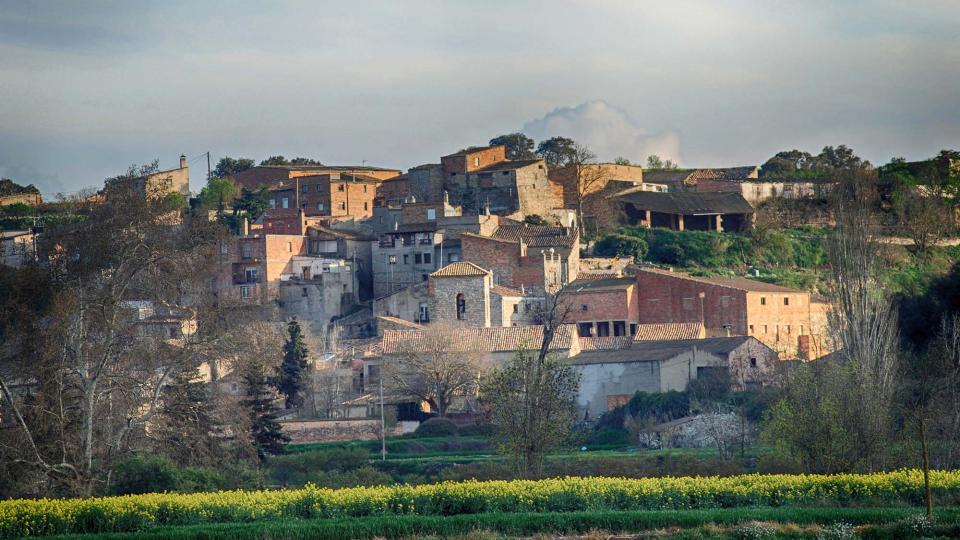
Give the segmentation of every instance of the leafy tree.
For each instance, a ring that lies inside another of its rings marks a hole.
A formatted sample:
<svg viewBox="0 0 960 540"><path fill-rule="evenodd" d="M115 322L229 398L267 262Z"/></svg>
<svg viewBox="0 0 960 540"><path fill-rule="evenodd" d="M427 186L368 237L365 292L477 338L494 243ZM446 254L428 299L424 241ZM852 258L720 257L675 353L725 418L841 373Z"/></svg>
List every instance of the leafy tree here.
<svg viewBox="0 0 960 540"><path fill-rule="evenodd" d="M536 154L546 161L547 164L552 167L557 167L566 165L574 151L576 144L572 139L557 136L540 142L536 150Z"/></svg>
<svg viewBox="0 0 960 540"><path fill-rule="evenodd" d="M933 190L924 190L920 187L905 185L895 191L892 198L892 205L900 233L912 240L916 252L920 254L926 253L941 240L956 230L956 224L953 212L953 206L949 200Z"/></svg>
<svg viewBox="0 0 960 540"><path fill-rule="evenodd" d="M275 455L284 453L284 445L291 439L283 433L273 407L274 395L271 378L266 364L260 361L254 361L245 366L243 376L246 389L246 399L242 402L250 414L251 436L258 458L262 464L269 455Z"/></svg>
<svg viewBox="0 0 960 540"><path fill-rule="evenodd" d="M647 159L647 163L646 168L652 170L674 170L679 168L679 165L668 159L666 160L661 159L658 155L650 155Z"/></svg>
<svg viewBox="0 0 960 540"><path fill-rule="evenodd" d="M269 197L269 189L264 186L254 191L243 188L239 197L233 202L233 208L235 213L244 212L251 221L257 219L264 214L267 209L270 208Z"/></svg>
<svg viewBox="0 0 960 540"><path fill-rule="evenodd" d="M24 186L18 184L12 180L7 178L2 178L0 181L0 196L27 193L39 193L39 190L32 184Z"/></svg>
<svg viewBox="0 0 960 540"><path fill-rule="evenodd" d="M779 152L765 162L760 169L760 177L811 177L816 175L816 168L817 160L808 152L797 150L792 150Z"/></svg>
<svg viewBox="0 0 960 540"><path fill-rule="evenodd" d="M284 156L280 155L276 155L263 160L260 162L260 166L283 165L288 165L288 161Z"/></svg>
<svg viewBox="0 0 960 540"><path fill-rule="evenodd" d="M537 158L534 150L535 144L534 140L522 133L516 133L506 134L495 137L489 141L489 146L502 145L506 146L506 158L510 160L524 160Z"/></svg>
<svg viewBox="0 0 960 540"><path fill-rule="evenodd" d="M614 164L619 165L624 165L628 166L632 164L630 160L624 157L620 156L619 156L614 160Z"/></svg>
<svg viewBox="0 0 960 540"><path fill-rule="evenodd" d="M524 217L523 222L530 225L534 225L545 226L550 224L541 216L536 214L531 214Z"/></svg>
<svg viewBox="0 0 960 540"><path fill-rule="evenodd" d="M288 337L284 345L284 355L275 384L280 393L285 396L285 405L287 409L298 407L303 403L303 390L305 373L307 366L308 349L305 344L301 327L297 320L293 319L287 324Z"/></svg>
<svg viewBox="0 0 960 540"><path fill-rule="evenodd" d="M217 442L212 434L216 426L216 421L211 414L214 409L209 384L201 380L197 365L190 369L184 369L173 376L170 384L163 388L162 406L157 419L155 433L160 451L179 465L210 465L216 462L220 454Z"/></svg>
<svg viewBox="0 0 960 540"><path fill-rule="evenodd" d="M869 169L872 167L869 161L864 160L856 155L853 150L845 145L840 145L836 147L830 146L826 146L817 157L816 167L822 171L831 171Z"/></svg>
<svg viewBox="0 0 960 540"><path fill-rule="evenodd" d="M605 236L594 245L594 251L597 255L607 257L632 257L637 261L642 260L648 251L648 245L643 239L635 236L619 234Z"/></svg>
<svg viewBox="0 0 960 540"><path fill-rule="evenodd" d="M566 441L577 416L575 402L579 387L579 376L567 361L553 354L541 355L534 351L520 350L502 366L495 369L485 382L482 397L490 410L492 422L503 439L503 447L507 453L517 458L524 476L537 478L542 472L543 460L546 453Z"/></svg>
<svg viewBox="0 0 960 540"><path fill-rule="evenodd" d="M289 165L300 166L320 166L324 164L320 161L309 158L301 157L297 157L289 160Z"/></svg>
<svg viewBox="0 0 960 540"><path fill-rule="evenodd" d="M222 213L228 203L232 203L237 194L237 186L227 178L213 177L208 180L207 185L201 191L199 195L200 202L204 208L217 210L218 212Z"/></svg>
<svg viewBox="0 0 960 540"><path fill-rule="evenodd" d="M225 157L220 159L212 173L212 177L217 178L226 178L232 175L249 169L255 166L254 159Z"/></svg>
<svg viewBox="0 0 960 540"><path fill-rule="evenodd" d="M281 155L275 155L277 156L272 156L260 162L260 166L282 166L286 165L301 166L323 165L321 162L310 158L298 157L289 160Z"/></svg>

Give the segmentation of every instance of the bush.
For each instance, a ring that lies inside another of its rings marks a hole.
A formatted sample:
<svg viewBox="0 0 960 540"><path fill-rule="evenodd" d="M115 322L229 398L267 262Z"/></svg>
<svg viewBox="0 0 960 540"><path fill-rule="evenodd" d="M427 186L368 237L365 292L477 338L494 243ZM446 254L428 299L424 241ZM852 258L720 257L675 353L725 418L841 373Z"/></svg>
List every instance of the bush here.
<svg viewBox="0 0 960 540"><path fill-rule="evenodd" d="M306 451L297 453L270 457L267 462L268 474L271 481L283 485L303 485L310 481L318 483L315 474L319 472L343 472L356 470L367 465L369 457L369 451L363 447L331 447L322 449Z"/></svg>
<svg viewBox="0 0 960 540"><path fill-rule="evenodd" d="M134 455L118 463L114 470L110 492L114 495L137 494L178 491L181 484L180 469L171 461L162 455L154 455L146 457L139 455Z"/></svg>
<svg viewBox="0 0 960 540"><path fill-rule="evenodd" d="M597 242L594 247L594 254L606 257L632 257L636 260L640 260L648 253L648 243L639 237L620 234L616 234L606 236Z"/></svg>
<svg viewBox="0 0 960 540"><path fill-rule="evenodd" d="M430 437L453 436L458 434L458 429L455 423L446 418L436 417L428 420L420 424L417 428L414 433L418 437Z"/></svg>
<svg viewBox="0 0 960 540"><path fill-rule="evenodd" d="M670 391L663 393L655 393L637 392L627 404L616 408L603 414L596 425L597 430L609 429L624 429L624 419L627 414L634 418L651 419L660 422L683 417L690 414L690 399L686 392Z"/></svg>
<svg viewBox="0 0 960 540"><path fill-rule="evenodd" d="M495 434L495 427L491 424L468 424L470 425L458 426L458 433L462 436L491 436Z"/></svg>

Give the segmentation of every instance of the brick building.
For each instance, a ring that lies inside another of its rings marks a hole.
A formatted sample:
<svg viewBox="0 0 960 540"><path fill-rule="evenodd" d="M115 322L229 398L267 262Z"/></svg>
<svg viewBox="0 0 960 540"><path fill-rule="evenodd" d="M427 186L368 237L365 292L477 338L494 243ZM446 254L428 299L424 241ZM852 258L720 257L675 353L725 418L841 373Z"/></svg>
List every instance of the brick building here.
<svg viewBox="0 0 960 540"><path fill-rule="evenodd" d="M326 173L322 174L298 176L270 190L270 208L286 209L290 208L299 209L308 215L363 219L371 217L379 186L383 183L380 179L366 175L347 173Z"/></svg>
<svg viewBox="0 0 960 540"><path fill-rule="evenodd" d="M619 209L616 203L608 199L609 195L633 187L641 186L644 182L643 169L639 166L606 163L584 165L578 168L571 166L549 169L549 176L554 196L554 206L560 208L577 208L582 199L583 219L587 222L586 226L603 228L615 226Z"/></svg>
<svg viewBox="0 0 960 540"><path fill-rule="evenodd" d="M576 228L541 226L521 224L502 224L489 237L466 233L461 235L461 247L464 259L491 270L497 284L509 286L542 289L549 286L561 286L576 279L579 269L579 232Z"/></svg>
<svg viewBox="0 0 960 540"><path fill-rule="evenodd" d="M637 303L637 282L635 277L622 277L578 280L568 284L563 300L568 310L567 322L577 324L579 335L584 337L631 336L636 335L639 318Z"/></svg>
<svg viewBox="0 0 960 540"><path fill-rule="evenodd" d="M511 161L506 159L504 146L498 145L464 150L441 158L444 189L448 190L452 201L470 212L478 212L485 208L498 215L514 215L519 218L528 215L547 215L556 206L547 174L546 163L541 159Z"/></svg>
<svg viewBox="0 0 960 540"><path fill-rule="evenodd" d="M323 165L309 166L275 165L267 166L260 165L240 172L230 176L231 181L243 188L250 190L255 190L262 186L274 188L287 183L291 180L298 177L329 174L335 174L360 175L377 179L383 181L400 175L401 171L396 169L362 166Z"/></svg>
<svg viewBox="0 0 960 540"><path fill-rule="evenodd" d="M219 299L223 301L239 301L257 303L267 303L279 299L279 285L282 277L293 275L294 271L293 258L299 256L307 256L307 237L300 235L257 234L235 237L221 241L218 257L218 271L214 287Z"/></svg>
<svg viewBox="0 0 960 540"><path fill-rule="evenodd" d="M708 332L752 336L774 349L785 358L816 358L831 351L826 335L827 305L817 301L807 292L742 278L702 278L663 270L641 269L637 273L639 323L690 323L703 322Z"/></svg>
<svg viewBox="0 0 960 540"><path fill-rule="evenodd" d="M659 185L665 185L670 192L685 191L712 191L708 189L701 190L701 183L705 189L715 182L741 182L759 178L759 166L741 166L725 168L672 169L654 170L645 170L644 182Z"/></svg>

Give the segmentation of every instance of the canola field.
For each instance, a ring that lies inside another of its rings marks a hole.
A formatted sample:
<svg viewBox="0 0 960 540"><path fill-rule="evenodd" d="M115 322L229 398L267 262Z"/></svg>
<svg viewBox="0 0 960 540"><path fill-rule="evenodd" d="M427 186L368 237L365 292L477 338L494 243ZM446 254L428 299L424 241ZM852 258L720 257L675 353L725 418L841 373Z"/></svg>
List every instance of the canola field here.
<svg viewBox="0 0 960 540"><path fill-rule="evenodd" d="M307 488L292 490L235 491L187 494L153 494L81 499L0 501L0 539L74 533L134 532L169 526L285 520L404 515L437 516L495 513L537 513L660 510L680 510L754 507L895 506L899 504L919 505L923 498L922 473L914 469L886 473L829 475L747 475L726 477L600 478L563 478L542 480L484 481L451 482L413 486L401 485L340 489ZM960 500L960 471L932 471L931 481L935 495L943 502Z"/></svg>

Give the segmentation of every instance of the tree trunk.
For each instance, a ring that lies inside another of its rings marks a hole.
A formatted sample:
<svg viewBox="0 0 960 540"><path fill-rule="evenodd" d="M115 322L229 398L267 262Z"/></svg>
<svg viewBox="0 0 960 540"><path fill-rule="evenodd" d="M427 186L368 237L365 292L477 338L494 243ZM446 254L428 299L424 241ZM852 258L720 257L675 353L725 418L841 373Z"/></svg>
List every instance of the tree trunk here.
<svg viewBox="0 0 960 540"><path fill-rule="evenodd" d="M921 414L919 421L919 427L922 456L922 461L924 480L924 484L926 508L928 521L933 522L933 502L932 493L929 476L929 456L926 438L925 422Z"/></svg>

